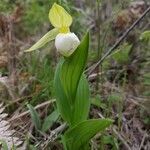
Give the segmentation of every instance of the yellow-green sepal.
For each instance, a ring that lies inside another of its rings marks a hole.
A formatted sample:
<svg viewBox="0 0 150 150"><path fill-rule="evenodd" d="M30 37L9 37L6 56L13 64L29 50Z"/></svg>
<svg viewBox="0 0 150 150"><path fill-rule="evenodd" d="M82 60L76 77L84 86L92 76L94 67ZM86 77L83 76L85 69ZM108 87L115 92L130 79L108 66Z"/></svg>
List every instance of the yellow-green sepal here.
<svg viewBox="0 0 150 150"><path fill-rule="evenodd" d="M42 47L49 42L55 39L55 38L59 32L59 29L57 28L55 28L53 29L48 32L37 42L30 48L24 51L26 52L30 52L38 49Z"/></svg>
<svg viewBox="0 0 150 150"><path fill-rule="evenodd" d="M49 18L51 23L55 28L59 28L59 29L61 28L70 27L72 23L72 18L70 14L61 6L55 3L54 3L52 7L49 12Z"/></svg>

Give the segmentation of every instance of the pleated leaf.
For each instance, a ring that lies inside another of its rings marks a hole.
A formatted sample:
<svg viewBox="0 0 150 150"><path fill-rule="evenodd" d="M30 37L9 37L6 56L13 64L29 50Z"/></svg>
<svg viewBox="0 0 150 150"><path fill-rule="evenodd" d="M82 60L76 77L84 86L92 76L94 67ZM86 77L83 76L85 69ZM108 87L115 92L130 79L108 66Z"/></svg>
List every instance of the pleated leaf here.
<svg viewBox="0 0 150 150"><path fill-rule="evenodd" d="M89 112L90 106L89 91L89 87L88 82L84 74L82 74L81 79L80 79L78 87L75 101L74 106L73 118L72 122L72 126L87 119Z"/></svg>
<svg viewBox="0 0 150 150"><path fill-rule="evenodd" d="M103 131L112 124L112 120L108 119L90 119L92 120L88 120L80 123L76 125L67 131L65 133L63 140L64 140L66 145L64 146L68 149L66 150L82 150L86 148L86 150L88 150L88 144L90 139L97 133L101 131Z"/></svg>
<svg viewBox="0 0 150 150"><path fill-rule="evenodd" d="M87 33L84 37L81 43L76 50L70 57L66 58L65 59L64 63L63 63L61 72L60 76L63 88L64 88L67 97L71 102L73 105L75 101L76 92L78 87L78 85L79 81L82 74L84 70L87 60L89 45L89 33Z"/></svg>
<svg viewBox="0 0 150 150"><path fill-rule="evenodd" d="M83 40L75 52L70 57L62 59L59 63L58 65L55 73L54 84L56 95L56 100L58 108L59 111L63 119L69 123L69 125L72 125L76 123L84 120L87 118L89 109L89 91L88 84L83 74L84 69L86 64L88 54L89 40L89 33L87 33Z"/></svg>
<svg viewBox="0 0 150 150"><path fill-rule="evenodd" d="M62 118L70 124L72 116L71 109L70 105L69 100L68 100L63 87L61 83L60 76L60 74L63 62L64 62L64 59L61 59L57 66L55 73L54 82L54 86L56 98L56 102L57 106Z"/></svg>

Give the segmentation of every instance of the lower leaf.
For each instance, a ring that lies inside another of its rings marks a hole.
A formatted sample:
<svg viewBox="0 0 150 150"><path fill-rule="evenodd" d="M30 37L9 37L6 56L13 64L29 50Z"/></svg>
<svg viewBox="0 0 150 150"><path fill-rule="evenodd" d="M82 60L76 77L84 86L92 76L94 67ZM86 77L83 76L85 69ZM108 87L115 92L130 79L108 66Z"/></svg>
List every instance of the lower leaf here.
<svg viewBox="0 0 150 150"><path fill-rule="evenodd" d="M109 119L90 119L92 120L87 120L80 123L71 128L67 131L66 132L64 136L64 140L67 148L67 150L83 150L83 147L87 147L87 145L89 142L89 141L97 132L105 130L107 127L111 125L113 121Z"/></svg>

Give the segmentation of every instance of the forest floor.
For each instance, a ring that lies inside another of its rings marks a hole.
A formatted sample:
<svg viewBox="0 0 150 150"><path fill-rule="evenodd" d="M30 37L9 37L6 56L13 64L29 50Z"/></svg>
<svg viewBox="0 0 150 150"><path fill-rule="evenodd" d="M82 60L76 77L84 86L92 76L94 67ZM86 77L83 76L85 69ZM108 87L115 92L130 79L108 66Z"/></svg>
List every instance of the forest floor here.
<svg viewBox="0 0 150 150"><path fill-rule="evenodd" d="M145 15L131 31L122 39L120 43L118 41L142 15L150 6L148 1L137 1L131 2L128 0L109 2L102 2L100 6L99 3L85 0L81 1L61 0L62 5L73 14L74 22L71 29L81 38L87 29L90 29L91 41L88 60L88 64L86 68L86 75L90 85L91 98L91 104L89 118L110 118L114 120L113 125L104 132L95 136L90 143L92 150L150 150L150 71L150 11ZM56 65L60 56L56 51L52 42L42 49L31 53L24 53L24 50L28 48L39 39L48 31L52 28L48 20L48 13L50 6L55 0L51 1L47 0L44 2L40 0L37 1L23 2L18 1L10 2L4 0L0 2L0 125L0 138L4 137L2 132L7 131L12 137L17 146L21 146L20 150L27 149L35 149L44 150L48 149L57 150L62 149L61 136L64 132L66 128L65 124L58 113L56 113L56 100L53 85L53 81ZM44 126L44 131L40 132L36 130L34 122L28 109L27 104L31 104L38 113ZM103 58L107 52L112 49L111 53L94 70L93 65ZM49 123L45 125L44 122L49 117ZM6 120L7 123L1 122ZM7 126L9 121L10 127ZM118 45L114 45L118 42Z"/></svg>

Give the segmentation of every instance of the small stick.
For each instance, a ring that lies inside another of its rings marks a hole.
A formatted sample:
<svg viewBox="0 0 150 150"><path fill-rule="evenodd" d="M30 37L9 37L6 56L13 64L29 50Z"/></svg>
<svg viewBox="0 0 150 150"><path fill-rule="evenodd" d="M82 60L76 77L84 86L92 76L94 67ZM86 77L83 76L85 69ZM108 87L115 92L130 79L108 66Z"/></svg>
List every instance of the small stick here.
<svg viewBox="0 0 150 150"><path fill-rule="evenodd" d="M144 144L145 138L146 138L146 134L145 133L142 139L142 142L141 142L139 150L141 150Z"/></svg>
<svg viewBox="0 0 150 150"><path fill-rule="evenodd" d="M103 54L105 55L95 64L90 67L86 70L84 71L86 72L90 72L87 74L90 74L104 61L106 57L112 53L120 44L128 35L135 27L149 12L150 11L150 7L148 7L145 11L141 16L141 17L136 20L124 33L119 39L120 40L116 41L116 43L105 53L107 54Z"/></svg>
<svg viewBox="0 0 150 150"><path fill-rule="evenodd" d="M52 131L51 132L49 138L46 142L45 144L44 142L44 147L41 149L43 150L47 149L46 148L49 144L51 142L56 140L58 136L58 134L62 132L66 129L67 125L68 124L64 123Z"/></svg>
<svg viewBox="0 0 150 150"><path fill-rule="evenodd" d="M53 99L48 101L47 101L38 105L35 107L34 108L35 110L50 104L56 101L57 100ZM22 113L17 116L15 116L8 120L9 121L13 121L26 115L30 113L29 109L28 111L26 111Z"/></svg>
<svg viewBox="0 0 150 150"><path fill-rule="evenodd" d="M57 135L66 129L67 125L68 124L64 123L58 127L52 131L51 130L50 140L51 142L53 138L54 141L57 137Z"/></svg>

